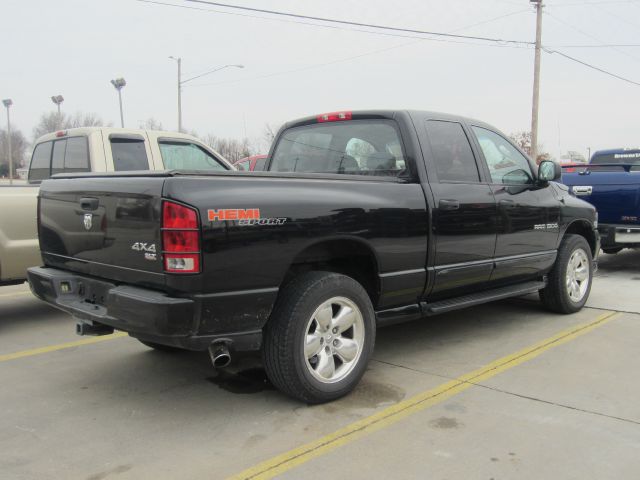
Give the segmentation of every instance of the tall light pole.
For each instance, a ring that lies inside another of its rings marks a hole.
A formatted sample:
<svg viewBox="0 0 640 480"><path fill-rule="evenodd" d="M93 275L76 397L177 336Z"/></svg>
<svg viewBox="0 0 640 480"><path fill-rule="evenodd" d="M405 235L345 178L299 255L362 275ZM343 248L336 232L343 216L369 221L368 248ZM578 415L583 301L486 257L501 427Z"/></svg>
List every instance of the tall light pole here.
<svg viewBox="0 0 640 480"><path fill-rule="evenodd" d="M118 92L119 101L120 115L121 123L121 127L124 128L123 112L122 101L121 91L124 86L126 86L126 82L124 78L123 79L122 77L111 80L111 83Z"/></svg>
<svg viewBox="0 0 640 480"><path fill-rule="evenodd" d="M7 112L7 126L8 146L9 174L9 178L10 186L13 182L13 169L12 146L11 130L10 119L10 108L13 104L12 99L3 99L2 102L6 108Z"/></svg>
<svg viewBox="0 0 640 480"><path fill-rule="evenodd" d="M538 127L539 99L540 87L540 71L541 49L542 25L542 18L543 0L530 0L536 7L536 38L535 49L534 72L533 97L532 108L531 133L531 158L537 163Z"/></svg>
<svg viewBox="0 0 640 480"><path fill-rule="evenodd" d="M51 97L52 102L57 105L57 109L58 115L59 117L61 114L61 104L64 100L63 96L61 95L57 95Z"/></svg>
<svg viewBox="0 0 640 480"><path fill-rule="evenodd" d="M168 58L175 60L177 64L177 99L178 121L178 131L182 133L182 111L181 98L182 86L186 83L190 81L204 76L221 70L227 68L233 67L234 68L244 68L244 65L236 64L231 64L225 65L192 77L182 80L181 69L181 57L177 57L169 56Z"/></svg>
<svg viewBox="0 0 640 480"><path fill-rule="evenodd" d="M62 127L61 106L61 104L64 100L64 99L62 95L56 95L51 97L52 102L57 105L57 127L60 128Z"/></svg>

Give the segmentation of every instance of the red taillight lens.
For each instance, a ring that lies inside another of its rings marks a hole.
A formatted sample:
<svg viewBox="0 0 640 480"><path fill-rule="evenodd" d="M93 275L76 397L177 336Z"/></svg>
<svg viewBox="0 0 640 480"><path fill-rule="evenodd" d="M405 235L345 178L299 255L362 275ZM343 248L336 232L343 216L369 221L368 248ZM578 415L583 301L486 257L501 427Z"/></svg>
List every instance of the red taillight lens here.
<svg viewBox="0 0 640 480"><path fill-rule="evenodd" d="M352 119L352 112L343 111L345 112L334 112L322 114L317 116L317 121L320 123L327 122L344 121Z"/></svg>
<svg viewBox="0 0 640 480"><path fill-rule="evenodd" d="M171 202L165 200L163 204L162 241L163 260L165 271L176 273L200 273L201 265L201 254L198 216L195 209Z"/></svg>
<svg viewBox="0 0 640 480"><path fill-rule="evenodd" d="M164 202L163 207L163 228L188 229L198 229L198 220L196 211L188 207L170 202Z"/></svg>
<svg viewBox="0 0 640 480"><path fill-rule="evenodd" d="M564 166L563 171L567 173L571 173L576 171L576 168L572 167L565 167Z"/></svg>
<svg viewBox="0 0 640 480"><path fill-rule="evenodd" d="M199 231L164 230L163 233L163 249L167 252L198 252L200 248L199 241Z"/></svg>

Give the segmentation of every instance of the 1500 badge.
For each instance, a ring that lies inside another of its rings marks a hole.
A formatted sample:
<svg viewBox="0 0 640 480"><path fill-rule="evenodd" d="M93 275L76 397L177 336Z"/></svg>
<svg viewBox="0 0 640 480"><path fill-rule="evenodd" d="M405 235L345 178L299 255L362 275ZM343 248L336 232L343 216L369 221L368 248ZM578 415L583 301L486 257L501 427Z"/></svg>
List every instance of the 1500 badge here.
<svg viewBox="0 0 640 480"><path fill-rule="evenodd" d="M256 208L249 209L208 209L208 218L210 222L219 221L238 221L238 225L242 226L261 225L281 225L285 223L287 219L286 217L280 218L276 217L266 218L261 217L260 209Z"/></svg>
<svg viewBox="0 0 640 480"><path fill-rule="evenodd" d="M156 248L156 244L151 244L140 242L136 242L131 246L131 250L143 252L145 253L144 258L151 261L157 260Z"/></svg>

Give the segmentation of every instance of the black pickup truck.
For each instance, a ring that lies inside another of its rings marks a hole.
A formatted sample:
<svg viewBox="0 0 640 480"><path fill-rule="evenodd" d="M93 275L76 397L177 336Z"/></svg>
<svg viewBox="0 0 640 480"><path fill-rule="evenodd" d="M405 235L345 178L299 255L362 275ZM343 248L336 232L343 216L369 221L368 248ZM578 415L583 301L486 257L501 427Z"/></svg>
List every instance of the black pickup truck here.
<svg viewBox="0 0 640 480"><path fill-rule="evenodd" d="M449 115L414 111L331 112L284 124L269 153L266 173L178 171L59 175L42 183L39 199L39 237L45 267L29 269L29 281L34 294L78 318L78 334L107 334L117 328L155 349L209 350L215 367L226 366L234 352L260 351L269 378L280 390L309 403L329 401L350 392L360 379L372 353L377 327L538 291L544 304L555 312L570 313L581 309L589 295L599 241L595 208L569 194L567 188L553 181L560 177L559 165L543 161L538 168L499 131L481 122Z"/></svg>

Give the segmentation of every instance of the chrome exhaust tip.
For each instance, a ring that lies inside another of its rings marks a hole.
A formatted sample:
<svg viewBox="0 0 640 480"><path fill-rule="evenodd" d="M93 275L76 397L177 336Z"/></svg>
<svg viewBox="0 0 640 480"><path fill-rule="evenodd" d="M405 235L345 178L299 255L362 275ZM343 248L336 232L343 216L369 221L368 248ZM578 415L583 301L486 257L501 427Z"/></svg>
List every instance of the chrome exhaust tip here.
<svg viewBox="0 0 640 480"><path fill-rule="evenodd" d="M231 356L227 346L223 343L214 343L209 346L209 352L212 363L214 368L222 368L228 366L231 362Z"/></svg>

